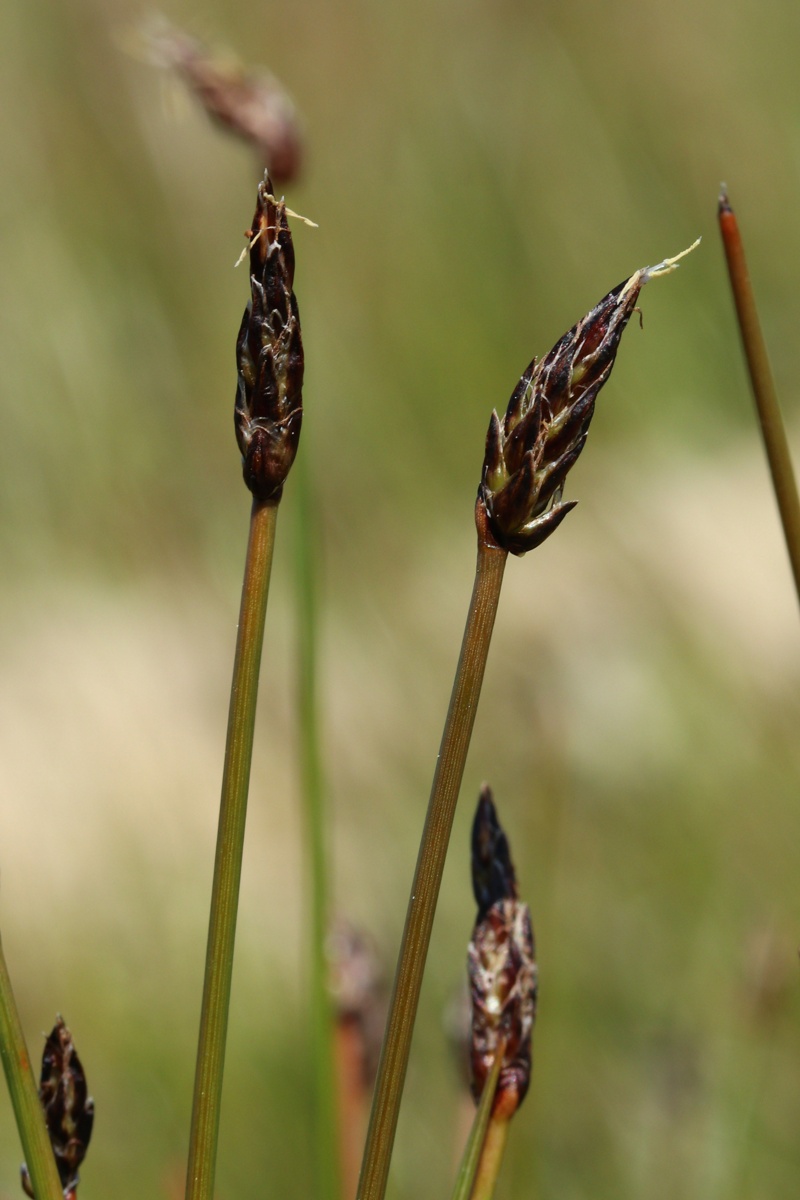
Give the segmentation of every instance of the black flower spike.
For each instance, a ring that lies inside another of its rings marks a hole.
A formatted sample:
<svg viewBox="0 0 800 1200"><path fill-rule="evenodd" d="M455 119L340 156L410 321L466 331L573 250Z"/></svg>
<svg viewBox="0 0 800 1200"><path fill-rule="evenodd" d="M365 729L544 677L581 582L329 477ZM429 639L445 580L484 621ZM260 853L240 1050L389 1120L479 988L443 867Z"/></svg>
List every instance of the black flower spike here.
<svg viewBox="0 0 800 1200"><path fill-rule="evenodd" d="M598 392L609 378L623 331L634 311L641 288L650 279L673 271L688 250L653 267L643 268L611 291L538 362L534 359L520 378L502 420L493 412L487 436L485 456L475 519L482 536L486 528L500 547L519 556L541 544L558 526L576 502L562 502L564 480L584 447Z"/></svg>
<svg viewBox="0 0 800 1200"><path fill-rule="evenodd" d="M250 236L250 268L251 298L243 317L237 341L238 382L234 417L237 440L242 455L244 481L257 500L278 503L284 482L296 455L301 430L304 359L297 302L293 291L294 251L284 202L275 200L267 173L258 189L258 201Z"/></svg>
<svg viewBox="0 0 800 1200"><path fill-rule="evenodd" d="M62 1187L67 1200L73 1200L78 1182L78 1170L86 1154L93 1127L94 1113L93 1100L88 1096L86 1080L68 1028L60 1016L46 1041L43 1054L39 1093ZM27 1168L22 1166L22 1186L28 1196L34 1196Z"/></svg>
<svg viewBox="0 0 800 1200"><path fill-rule="evenodd" d="M528 906L518 899L516 879L506 836L500 825L490 787L483 785L473 825L471 850L473 886L479 911L468 950L468 968L472 1025L470 1053L470 1070L473 1095L478 1102L502 1040L504 1047L503 1058L492 1112L509 1117L516 1111L528 1091L532 1064L532 1031L536 1013L537 973L534 938Z"/></svg>
<svg viewBox="0 0 800 1200"><path fill-rule="evenodd" d="M485 783L481 791L472 827L471 848L471 861L473 889L478 909L478 917L482 917L493 904L500 900L517 898L517 884L506 835L499 822L491 788Z"/></svg>

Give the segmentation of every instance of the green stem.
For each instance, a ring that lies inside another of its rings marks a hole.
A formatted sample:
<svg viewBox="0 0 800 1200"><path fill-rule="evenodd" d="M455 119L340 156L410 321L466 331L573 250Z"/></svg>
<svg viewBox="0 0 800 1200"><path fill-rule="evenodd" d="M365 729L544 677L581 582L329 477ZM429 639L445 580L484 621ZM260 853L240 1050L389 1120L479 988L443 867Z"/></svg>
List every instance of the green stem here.
<svg viewBox="0 0 800 1200"><path fill-rule="evenodd" d="M435 772L410 898L376 1083L358 1192L358 1200L383 1200L389 1168L423 974L451 829L480 693L508 553L479 539L476 575L462 646Z"/></svg>
<svg viewBox="0 0 800 1200"><path fill-rule="evenodd" d="M724 191L719 202L719 221L739 327L769 466L797 592L800 601L800 502L785 428L777 396L746 261L743 243L735 214L730 205L727 195Z"/></svg>
<svg viewBox="0 0 800 1200"><path fill-rule="evenodd" d="M277 504L253 501L232 682L207 949L185 1200L212 1200L213 1195L236 924L262 642L278 509Z"/></svg>
<svg viewBox="0 0 800 1200"><path fill-rule="evenodd" d="M314 1075L315 1120L312 1140L315 1172L314 1194L317 1200L340 1200L342 1189L335 1078L333 1017L327 979L326 941L328 934L327 826L321 760L317 697L317 651L318 629L314 498L307 457L301 454L295 464L297 517L295 528L295 595L298 618L299 729L303 803L305 812L310 874L310 967L311 1051Z"/></svg>
<svg viewBox="0 0 800 1200"><path fill-rule="evenodd" d="M505 1039L501 1039L496 1050L493 1065L485 1083L459 1169L452 1200L471 1200L492 1113L492 1109L505 1054Z"/></svg>
<svg viewBox="0 0 800 1200"><path fill-rule="evenodd" d="M510 1121L508 1116L493 1115L489 1123L470 1200L492 1200L506 1145Z"/></svg>
<svg viewBox="0 0 800 1200"><path fill-rule="evenodd" d="M28 1170L37 1200L64 1200L55 1160L40 1101L2 947L0 941L0 1053Z"/></svg>

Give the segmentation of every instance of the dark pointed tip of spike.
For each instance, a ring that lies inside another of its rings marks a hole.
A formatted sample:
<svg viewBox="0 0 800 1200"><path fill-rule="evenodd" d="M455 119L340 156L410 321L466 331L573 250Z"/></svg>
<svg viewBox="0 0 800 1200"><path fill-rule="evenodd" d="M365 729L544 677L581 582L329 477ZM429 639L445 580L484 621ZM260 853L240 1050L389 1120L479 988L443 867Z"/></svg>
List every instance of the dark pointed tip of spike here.
<svg viewBox="0 0 800 1200"><path fill-rule="evenodd" d="M734 213L730 203L727 186L723 181L720 186L720 192L718 202L718 216Z"/></svg>
<svg viewBox="0 0 800 1200"><path fill-rule="evenodd" d="M499 822L491 788L485 783L481 789L472 829L471 846L471 858L473 889L480 916L484 915L492 905L501 900L517 898L516 878L506 835Z"/></svg>
<svg viewBox="0 0 800 1200"><path fill-rule="evenodd" d="M484 857L487 851L487 844L498 824L496 809L492 789L488 783L482 783L472 827L472 846L473 856L478 855Z"/></svg>
<svg viewBox="0 0 800 1200"><path fill-rule="evenodd" d="M499 827L493 792L489 784L484 782L481 787L472 828L472 850L474 855L480 850L484 853L489 836L493 836L493 831Z"/></svg>
<svg viewBox="0 0 800 1200"><path fill-rule="evenodd" d="M486 478L487 473L497 471L502 465L502 445L503 441L500 420L495 409L491 416L486 436L483 472L483 478Z"/></svg>

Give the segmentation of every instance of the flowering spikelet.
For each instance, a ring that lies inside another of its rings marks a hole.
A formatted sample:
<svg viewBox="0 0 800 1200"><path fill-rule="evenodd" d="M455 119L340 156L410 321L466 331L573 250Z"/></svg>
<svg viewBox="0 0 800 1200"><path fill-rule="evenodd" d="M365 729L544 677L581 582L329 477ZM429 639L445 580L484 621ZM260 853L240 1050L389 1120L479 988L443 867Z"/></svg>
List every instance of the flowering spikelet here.
<svg viewBox="0 0 800 1200"><path fill-rule="evenodd" d="M478 493L476 520L482 535L487 529L500 547L519 556L541 544L558 526L576 502L561 502L565 478L584 447L598 392L609 378L623 331L635 309L640 290L649 279L672 271L686 252L638 272L609 292L584 318L568 331L541 361L533 360L520 378L502 420L493 412L488 431L482 478Z"/></svg>
<svg viewBox="0 0 800 1200"><path fill-rule="evenodd" d="M43 1054L39 1093L62 1187L66 1200L74 1200L78 1179L78 1169L85 1156L92 1132L95 1105L87 1092L86 1080L69 1031L60 1015L46 1042ZM22 1186L28 1196L34 1196L27 1168L22 1166Z"/></svg>
<svg viewBox="0 0 800 1200"><path fill-rule="evenodd" d="M238 383L234 417L238 444L242 455L244 481L257 500L277 502L297 450L302 422L302 389L304 361L298 309L293 289L294 251L284 202L275 200L267 173L258 189L257 207L250 236L250 268L251 298L243 317L237 341Z"/></svg>
<svg viewBox="0 0 800 1200"><path fill-rule="evenodd" d="M501 1039L505 1039L504 1058L492 1111L510 1117L527 1094L532 1064L531 1037L536 1013L537 977L534 941L529 908L518 899L516 879L505 833L499 823L490 787L483 785L472 829L472 876L478 914L468 951L468 967L472 1022L470 1059L472 1092L478 1102Z"/></svg>

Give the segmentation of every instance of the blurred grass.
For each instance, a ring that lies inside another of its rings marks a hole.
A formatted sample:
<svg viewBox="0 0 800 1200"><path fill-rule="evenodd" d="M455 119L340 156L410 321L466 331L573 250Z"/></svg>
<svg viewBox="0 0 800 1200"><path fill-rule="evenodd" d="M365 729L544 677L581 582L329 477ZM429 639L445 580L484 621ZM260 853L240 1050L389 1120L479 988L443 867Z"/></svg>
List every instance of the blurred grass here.
<svg viewBox="0 0 800 1200"><path fill-rule="evenodd" d="M336 819L336 903L367 923L393 956L473 571L472 505L490 407L503 406L521 370L621 278L704 235L704 244L675 277L643 292L644 333L632 326L569 492L582 503L553 543L509 570L465 784L468 797L489 777L506 817L540 942L541 1004L532 1095L515 1125L498 1197L776 1199L797 1195L800 1099L798 631L789 575L749 404L715 227L716 188L724 177L742 223L780 395L795 427L800 95L796 91L799 10L704 3L385 3L173 6L169 18L280 73L306 116L309 172L288 202L321 224L297 230L297 282L308 359L304 440L324 515L326 732ZM247 283L233 267L252 208L256 167L156 73L119 49L140 12L127 2L35 3L0 10L0 362L0 764L3 937L30 1044L63 1010L85 1064L99 1113L81 1196L166 1195L185 1158L226 702L247 511L232 434L233 344ZM220 1157L219 1197L309 1194L291 1151L308 1137L310 1084L300 932L304 915L293 726L288 551L279 538L245 869ZM445 1154L458 1087L439 1019L458 979L472 920L466 845L471 802L458 814L392 1180L394 1197L448 1194L460 1146ZM19 1150L6 1097L0 1101L0 1193L15 1195Z"/></svg>

